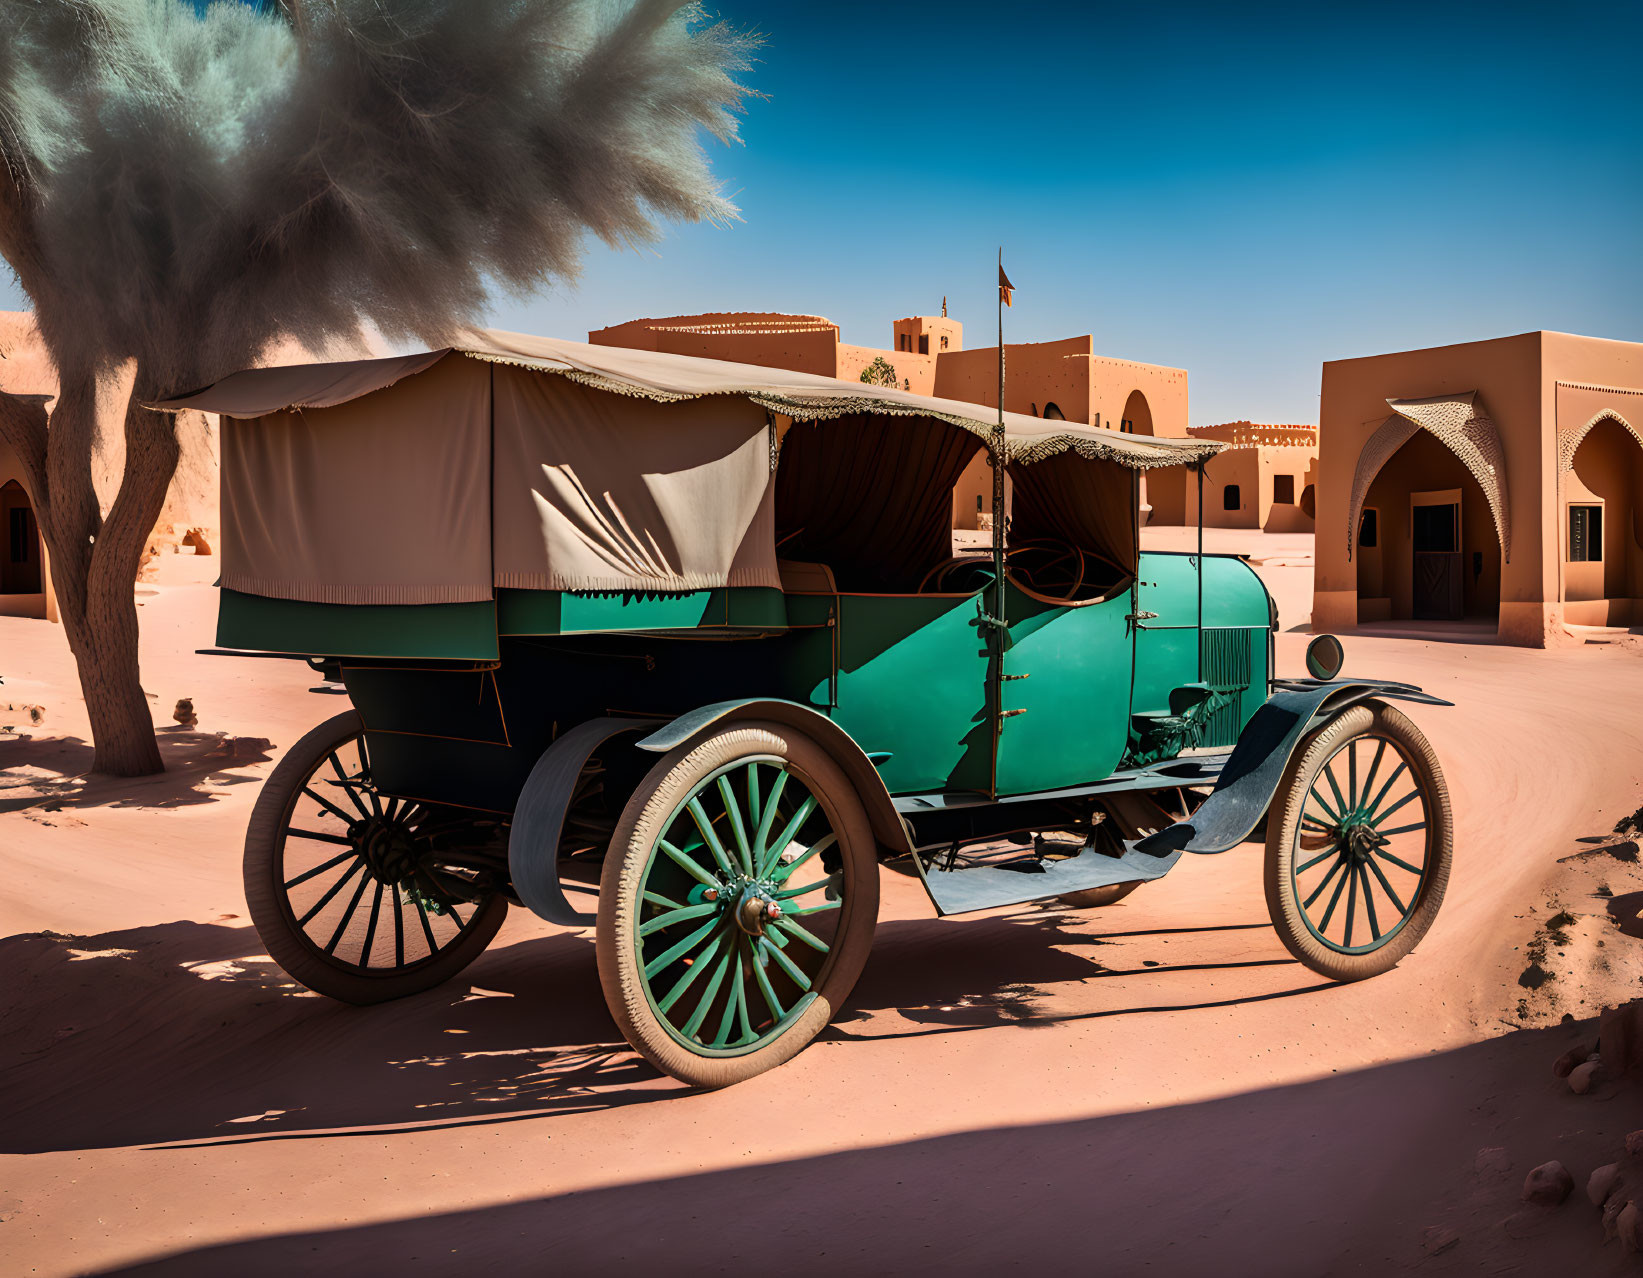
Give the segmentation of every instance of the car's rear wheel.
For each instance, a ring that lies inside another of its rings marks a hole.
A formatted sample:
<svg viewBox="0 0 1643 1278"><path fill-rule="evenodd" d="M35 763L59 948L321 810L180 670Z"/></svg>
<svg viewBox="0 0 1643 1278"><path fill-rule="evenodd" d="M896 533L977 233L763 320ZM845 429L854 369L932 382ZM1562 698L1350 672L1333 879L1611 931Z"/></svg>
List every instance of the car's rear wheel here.
<svg viewBox="0 0 1643 1278"><path fill-rule="evenodd" d="M742 1081L792 1058L822 1030L850 993L865 963L876 924L878 893L876 847L864 809L841 769L808 736L774 723L748 723L708 731L663 757L631 798L612 838L601 881L597 937L598 971L612 1015L630 1044L655 1067L695 1087L716 1088Z"/></svg>
<svg viewBox="0 0 1643 1278"><path fill-rule="evenodd" d="M248 826L243 863L245 893L252 920L269 954L291 977L317 992L348 1003L371 1004L423 991L454 976L483 952L507 915L506 899L487 887L485 857L459 849L484 840L462 815L382 794L374 783L360 715L350 710L323 723L298 740L276 766L259 795Z"/></svg>

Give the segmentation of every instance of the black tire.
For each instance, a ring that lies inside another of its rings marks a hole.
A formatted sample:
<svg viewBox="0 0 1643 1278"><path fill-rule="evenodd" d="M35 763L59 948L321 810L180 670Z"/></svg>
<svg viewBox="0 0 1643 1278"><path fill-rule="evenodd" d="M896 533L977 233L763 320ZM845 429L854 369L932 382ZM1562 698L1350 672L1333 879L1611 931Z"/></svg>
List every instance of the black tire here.
<svg viewBox="0 0 1643 1278"><path fill-rule="evenodd" d="M407 887L417 880L389 872L366 849L390 845L399 826L412 847L418 835L417 806L381 797L370 783L359 715L351 709L317 726L291 747L263 785L248 825L243 864L245 891L251 918L269 954L289 976L315 992L351 1004L374 1004L426 990L454 976L482 953L506 918L507 901L493 892L475 904L432 901ZM292 839L298 801L311 810ZM325 796L318 773L334 764L335 777L322 778L332 794ZM361 765L354 774L341 761L355 751Z"/></svg>
<svg viewBox="0 0 1643 1278"><path fill-rule="evenodd" d="M878 906L877 849L864 808L841 769L815 741L786 726L754 721L706 731L663 757L630 798L611 841L602 874L596 943L600 979L611 1013L627 1041L654 1067L696 1088L720 1088L755 1076L793 1057L824 1028L855 986L871 946Z"/></svg>
<svg viewBox="0 0 1643 1278"><path fill-rule="evenodd" d="M1270 915L1285 948L1311 970L1339 982L1362 980L1389 970L1411 952L1430 928L1442 903L1451 868L1453 824L1448 791L1435 753L1420 730L1394 707L1373 701L1352 707L1311 736L1291 760L1268 816L1265 886ZM1355 928L1360 922L1369 936L1354 946Z"/></svg>

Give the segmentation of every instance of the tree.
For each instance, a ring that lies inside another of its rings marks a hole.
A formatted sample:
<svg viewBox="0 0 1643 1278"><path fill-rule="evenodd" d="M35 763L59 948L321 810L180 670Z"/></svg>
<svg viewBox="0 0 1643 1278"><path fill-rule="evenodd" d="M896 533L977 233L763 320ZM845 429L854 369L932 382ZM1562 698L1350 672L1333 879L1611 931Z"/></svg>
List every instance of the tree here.
<svg viewBox="0 0 1643 1278"><path fill-rule="evenodd" d="M138 776L163 769L140 682L133 580L179 456L173 417L145 406L251 364L274 339L289 336L317 349L374 325L385 337L443 344L480 314L493 284L521 293L576 273L586 231L615 247L653 240L660 219L729 221L736 213L712 177L696 129L733 142L753 42L681 0L283 0L282 5L198 5L180 0L0 0L0 251L30 299L60 380L54 405L0 393L0 437L21 456L93 730L96 770ZM136 381L124 414L126 469L109 511L100 513L90 470L99 382L132 363Z"/></svg>
<svg viewBox="0 0 1643 1278"><path fill-rule="evenodd" d="M860 382L893 388L897 386L899 379L895 369L883 356L876 356L873 360L863 371L860 376Z"/></svg>

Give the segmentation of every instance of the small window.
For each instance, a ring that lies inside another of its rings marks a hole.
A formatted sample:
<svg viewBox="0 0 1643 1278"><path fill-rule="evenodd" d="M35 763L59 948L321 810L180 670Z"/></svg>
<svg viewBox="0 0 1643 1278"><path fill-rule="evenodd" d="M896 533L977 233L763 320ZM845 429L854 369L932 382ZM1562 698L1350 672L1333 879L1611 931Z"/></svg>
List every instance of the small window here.
<svg viewBox="0 0 1643 1278"><path fill-rule="evenodd" d="M943 334L940 338L940 349L944 350L948 349L949 343L949 337Z"/></svg>
<svg viewBox="0 0 1643 1278"><path fill-rule="evenodd" d="M1273 503L1278 504L1294 504L1294 477L1289 475L1274 475L1274 482Z"/></svg>
<svg viewBox="0 0 1643 1278"><path fill-rule="evenodd" d="M1601 505L1570 505L1569 510L1569 549L1568 558L1570 562L1600 562L1602 558L1602 519L1603 509Z"/></svg>
<svg viewBox="0 0 1643 1278"><path fill-rule="evenodd" d="M910 391L910 379L904 378L904 382L903 387L904 391Z"/></svg>
<svg viewBox="0 0 1643 1278"><path fill-rule="evenodd" d="M9 560L16 565L30 562L30 542L32 530L30 526L29 510L25 507L12 507L9 513Z"/></svg>
<svg viewBox="0 0 1643 1278"><path fill-rule="evenodd" d="M927 355L929 352L929 339L928 335L920 335L918 340L919 342L919 353Z"/></svg>
<svg viewBox="0 0 1643 1278"><path fill-rule="evenodd" d="M1358 543L1361 548L1376 548L1378 544L1378 511L1372 508L1363 511L1360 521Z"/></svg>
<svg viewBox="0 0 1643 1278"><path fill-rule="evenodd" d="M1242 507L1240 486L1236 484L1230 484L1223 487L1223 509L1227 511L1239 511Z"/></svg>

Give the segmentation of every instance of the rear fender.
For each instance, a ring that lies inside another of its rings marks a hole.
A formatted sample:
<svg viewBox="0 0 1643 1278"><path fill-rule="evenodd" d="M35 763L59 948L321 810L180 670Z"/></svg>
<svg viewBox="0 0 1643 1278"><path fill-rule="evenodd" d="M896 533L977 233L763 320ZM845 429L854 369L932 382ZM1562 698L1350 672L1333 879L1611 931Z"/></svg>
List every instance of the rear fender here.
<svg viewBox="0 0 1643 1278"><path fill-rule="evenodd" d="M830 719L807 706L779 699L744 699L714 703L682 715L636 743L640 749L663 754L710 728L723 728L739 721L759 720L791 727L809 736L831 756L846 775L866 809L875 838L882 848L898 854L912 851L908 836L874 763L850 735Z"/></svg>
<svg viewBox="0 0 1643 1278"><path fill-rule="evenodd" d="M578 779L588 760L599 748L620 735L653 728L656 721L604 717L582 722L556 739L540 757L528 777L518 799L511 824L508 848L509 869L514 889L523 904L545 920L565 926L592 926L597 916L575 910L566 899L558 874L558 855L565 819Z"/></svg>
<svg viewBox="0 0 1643 1278"><path fill-rule="evenodd" d="M1160 855L1180 849L1199 854L1223 853L1247 839L1267 812L1292 757L1303 740L1353 706L1372 699L1395 700L1445 706L1453 705L1410 684L1373 680L1327 681L1299 679L1277 681L1277 690L1248 721L1209 798L1187 818L1138 842L1138 850Z"/></svg>

